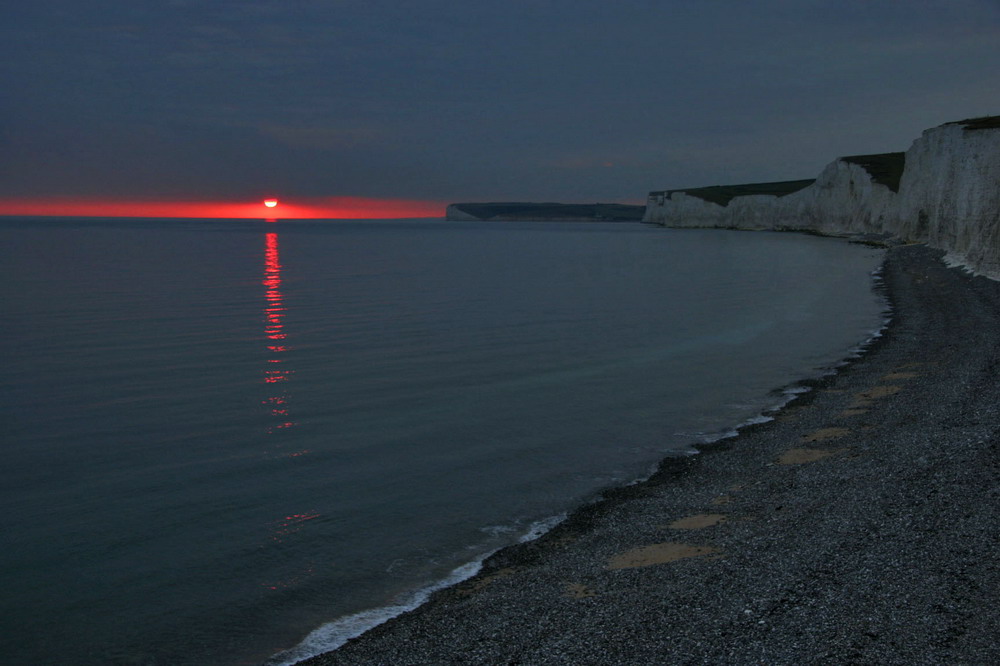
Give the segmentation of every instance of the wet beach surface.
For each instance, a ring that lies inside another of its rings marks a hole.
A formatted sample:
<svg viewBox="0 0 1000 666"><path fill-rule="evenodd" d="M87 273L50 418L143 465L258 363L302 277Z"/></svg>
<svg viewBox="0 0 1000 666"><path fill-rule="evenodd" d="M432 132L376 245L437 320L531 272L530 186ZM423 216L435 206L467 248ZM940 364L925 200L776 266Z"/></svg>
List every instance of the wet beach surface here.
<svg viewBox="0 0 1000 666"><path fill-rule="evenodd" d="M648 482L607 492L603 501L583 508L538 541L504 549L488 560L479 576L435 595L431 602L305 664L747 664L866 663L895 664L979 664L1000 662L997 553L1000 541L996 520L1000 506L1000 394L997 371L1000 360L1000 284L944 267L939 252L918 245L890 249L883 276L894 308L892 325L862 358L824 380L766 424L747 428L737 437L708 446L696 457L667 460Z"/></svg>

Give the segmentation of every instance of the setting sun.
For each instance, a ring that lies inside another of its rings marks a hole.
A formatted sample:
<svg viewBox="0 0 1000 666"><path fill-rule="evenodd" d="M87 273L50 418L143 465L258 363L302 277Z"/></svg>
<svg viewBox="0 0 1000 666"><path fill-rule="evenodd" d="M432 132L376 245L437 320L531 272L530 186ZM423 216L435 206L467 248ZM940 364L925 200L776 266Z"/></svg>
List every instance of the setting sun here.
<svg viewBox="0 0 1000 666"><path fill-rule="evenodd" d="M276 199L268 199L263 202L265 206L269 208L273 208L277 206L278 202Z"/></svg>

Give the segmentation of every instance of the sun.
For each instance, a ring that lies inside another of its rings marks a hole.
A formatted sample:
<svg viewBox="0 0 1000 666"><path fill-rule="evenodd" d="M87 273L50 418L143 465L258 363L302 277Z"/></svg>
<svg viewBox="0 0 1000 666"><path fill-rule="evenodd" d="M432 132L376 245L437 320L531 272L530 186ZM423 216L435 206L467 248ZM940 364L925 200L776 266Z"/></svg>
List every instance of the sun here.
<svg viewBox="0 0 1000 666"><path fill-rule="evenodd" d="M273 208L277 206L278 204L278 200L276 199L267 199L263 201L264 205L269 208Z"/></svg>

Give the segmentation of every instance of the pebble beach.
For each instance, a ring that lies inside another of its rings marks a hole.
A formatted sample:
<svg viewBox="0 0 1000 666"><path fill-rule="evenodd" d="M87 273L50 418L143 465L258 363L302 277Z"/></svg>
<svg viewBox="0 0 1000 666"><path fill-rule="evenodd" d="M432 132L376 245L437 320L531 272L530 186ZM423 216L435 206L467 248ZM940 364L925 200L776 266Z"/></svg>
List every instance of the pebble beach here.
<svg viewBox="0 0 1000 666"><path fill-rule="evenodd" d="M881 277L893 310L890 325L863 355L821 380L765 423L746 427L736 436L705 446L697 456L665 459L656 475L642 483L607 491L599 502L580 508L541 539L503 549L488 559L477 576L435 594L429 602L303 664L314 666L340 664L977 664L1000 663L1000 614L996 606L1000 575L995 559L1000 540L996 519L1000 505L1000 284L944 265L941 252L919 244L889 248Z"/></svg>

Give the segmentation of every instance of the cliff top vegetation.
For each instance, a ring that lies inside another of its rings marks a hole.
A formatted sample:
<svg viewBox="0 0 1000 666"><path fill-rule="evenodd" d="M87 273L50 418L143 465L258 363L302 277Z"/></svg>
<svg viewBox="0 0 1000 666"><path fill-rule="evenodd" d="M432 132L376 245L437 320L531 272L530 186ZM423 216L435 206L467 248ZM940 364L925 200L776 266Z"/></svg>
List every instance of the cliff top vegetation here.
<svg viewBox="0 0 1000 666"><path fill-rule="evenodd" d="M727 206L731 200L737 197L756 195L767 195L781 197L798 191L814 183L816 179L804 179L806 180L780 181L776 182L732 185L721 185L696 188L678 189L651 193L651 195L669 195L675 192L681 192L723 206Z"/></svg>
<svg viewBox="0 0 1000 666"><path fill-rule="evenodd" d="M963 125L965 130L996 129L1000 129L1000 116L984 116L982 117L973 118L947 123L945 125Z"/></svg>
<svg viewBox="0 0 1000 666"><path fill-rule="evenodd" d="M898 192L900 180L905 166L905 153L900 152L878 154L847 156L838 158L842 161L859 165L865 169L874 182L884 185L894 192Z"/></svg>

